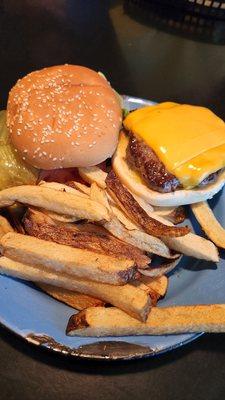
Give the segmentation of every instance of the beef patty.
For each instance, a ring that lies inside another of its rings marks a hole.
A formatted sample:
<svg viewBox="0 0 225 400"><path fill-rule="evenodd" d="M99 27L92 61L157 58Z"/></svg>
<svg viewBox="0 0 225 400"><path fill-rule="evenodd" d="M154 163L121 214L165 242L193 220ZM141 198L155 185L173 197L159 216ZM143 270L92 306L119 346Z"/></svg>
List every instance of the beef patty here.
<svg viewBox="0 0 225 400"><path fill-rule="evenodd" d="M127 161L130 167L138 172L147 184L149 188L159 192L166 193L172 192L178 189L182 189L182 185L176 177L168 171L164 165L159 159L155 152L146 144L141 140L137 138L133 135L129 133L129 143L127 149ZM211 174L201 182L199 186L203 186L213 182L216 180L219 171Z"/></svg>

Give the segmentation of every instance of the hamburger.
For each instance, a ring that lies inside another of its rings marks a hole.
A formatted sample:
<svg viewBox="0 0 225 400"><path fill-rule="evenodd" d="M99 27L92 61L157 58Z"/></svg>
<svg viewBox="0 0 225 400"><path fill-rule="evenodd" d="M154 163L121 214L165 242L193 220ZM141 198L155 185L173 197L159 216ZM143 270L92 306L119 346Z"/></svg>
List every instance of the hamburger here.
<svg viewBox="0 0 225 400"><path fill-rule="evenodd" d="M117 145L119 132L122 120L122 114L121 105L117 94L103 75L83 66L71 65L62 65L45 68L31 73L20 79L10 91L7 106L7 141L16 158L15 165L14 182L8 179L1 188L23 183L33 183L28 174L21 181L21 165L28 171L32 171L32 178L41 170L54 171L53 175L56 180L57 171L62 169L68 172L71 168L97 165L113 155ZM4 176L10 175L10 168L4 171ZM4 160L6 165L8 160Z"/></svg>
<svg viewBox="0 0 225 400"><path fill-rule="evenodd" d="M222 189L225 181L225 122L207 108L169 102L142 108L129 113L123 122L124 127L120 135L119 143L113 159L113 168L119 178L128 189L149 203L155 206L177 206L200 202L211 198Z"/></svg>

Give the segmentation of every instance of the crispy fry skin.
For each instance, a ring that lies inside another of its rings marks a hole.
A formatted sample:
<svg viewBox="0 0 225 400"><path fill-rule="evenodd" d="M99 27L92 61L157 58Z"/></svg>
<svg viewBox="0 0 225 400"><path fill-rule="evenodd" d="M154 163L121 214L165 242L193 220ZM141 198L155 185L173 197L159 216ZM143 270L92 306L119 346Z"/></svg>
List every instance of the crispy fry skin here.
<svg viewBox="0 0 225 400"><path fill-rule="evenodd" d="M173 223L175 225L184 222L185 218L186 220L185 210L184 206L179 206L177 207L154 207L154 211L156 214L165 218L169 221Z"/></svg>
<svg viewBox="0 0 225 400"><path fill-rule="evenodd" d="M164 297L166 293L168 286L168 278L164 275L154 278L149 277L142 275L140 279L140 281L144 283L145 285L149 287L157 293L158 293L160 297Z"/></svg>
<svg viewBox="0 0 225 400"><path fill-rule="evenodd" d="M78 310L82 310L89 307L104 306L104 302L103 301L93 297L73 291L48 284L42 283L37 283L36 285L49 295L58 300Z"/></svg>
<svg viewBox="0 0 225 400"><path fill-rule="evenodd" d="M169 249L160 239L139 230L129 230L125 228L115 216L108 222L104 223L104 227L111 233L116 237L127 243L131 244L146 252L156 254L163 257L168 258L174 258Z"/></svg>
<svg viewBox="0 0 225 400"><path fill-rule="evenodd" d="M215 245L210 241L200 236L191 232L186 235L179 237L162 237L161 239L169 248L185 255L193 257L210 261L219 262L218 251ZM157 220L169 226L173 226L171 222L160 216L154 213ZM149 213L151 217L153 213Z"/></svg>
<svg viewBox="0 0 225 400"><path fill-rule="evenodd" d="M153 266L150 268L143 270L139 270L140 273L145 276L154 278L155 277L159 277L170 272L177 266L180 261L182 257L182 255L180 255L174 260L167 261L158 266Z"/></svg>
<svg viewBox="0 0 225 400"><path fill-rule="evenodd" d="M151 304L150 298L147 293L143 290L130 284L119 286L111 285L98 282L94 282L89 280L79 279L66 274L50 271L42 266L36 267L12 260L6 257L0 257L0 273L34 282L44 283L52 285L85 294L98 298L107 303L109 303L123 310L130 315L142 321L145 321L149 312Z"/></svg>
<svg viewBox="0 0 225 400"><path fill-rule="evenodd" d="M158 307L152 308L147 320L145 323L136 320L117 308L92 307L70 317L66 331L67 335L74 336L112 336L135 335L154 335L175 334L191 332L225 332L225 304L215 304L213 305L177 306L164 308Z"/></svg>
<svg viewBox="0 0 225 400"><path fill-rule="evenodd" d="M17 202L45 209L59 214L73 216L80 219L87 219L93 221L109 220L109 215L107 210L102 205L87 198L82 198L73 194L60 191L57 191L46 187L26 185L22 186L14 187L0 191L0 208L9 206Z"/></svg>
<svg viewBox="0 0 225 400"><path fill-rule="evenodd" d="M90 184L94 182L98 184L101 188L105 189L106 187L105 181L107 174L98 167L96 166L92 166L94 167L90 167L84 168L85 167L79 168L79 172L80 176L84 179L84 181L89 183Z"/></svg>
<svg viewBox="0 0 225 400"><path fill-rule="evenodd" d="M79 190L80 192L88 195L89 197L90 193L90 188L87 186L79 182L73 181L70 181L66 182L66 185Z"/></svg>
<svg viewBox="0 0 225 400"><path fill-rule="evenodd" d="M191 230L187 227L171 227L164 224L150 217L142 207L138 203L134 198L130 192L123 186L113 171L111 171L108 175L106 179L107 190L109 190L117 200L126 213L133 221L137 223L148 233L154 236L159 237L166 236L175 237L184 236Z"/></svg>
<svg viewBox="0 0 225 400"><path fill-rule="evenodd" d="M4 236L5 234L9 232L13 232L14 231L13 229L6 218L0 215L0 237Z"/></svg>
<svg viewBox="0 0 225 400"><path fill-rule="evenodd" d="M2 254L17 261L26 263L29 259L29 263L36 266L43 265L48 269L54 271L68 274L79 278L108 283L117 285L124 284L134 278L137 271L133 260L100 254L87 250L74 248L60 244L50 242L29 236L11 232L4 235L0 240Z"/></svg>
<svg viewBox="0 0 225 400"><path fill-rule="evenodd" d="M206 235L219 247L221 248L225 248L225 230L218 221L214 215L212 211L207 202L199 202L201 203L196 203L191 205L191 208L197 220L201 226Z"/></svg>
<svg viewBox="0 0 225 400"><path fill-rule="evenodd" d="M64 224L59 225L54 223L53 221L49 223L50 218L45 218L45 215L37 211L28 210L24 218L24 226L27 234L45 240L74 247L77 248L90 250L97 253L133 259L138 267L141 268L146 266L152 261L141 250L131 245L125 243L115 238L106 231L103 233L99 233L96 227L96 232L90 232L80 231L77 229L75 224L68 228Z"/></svg>

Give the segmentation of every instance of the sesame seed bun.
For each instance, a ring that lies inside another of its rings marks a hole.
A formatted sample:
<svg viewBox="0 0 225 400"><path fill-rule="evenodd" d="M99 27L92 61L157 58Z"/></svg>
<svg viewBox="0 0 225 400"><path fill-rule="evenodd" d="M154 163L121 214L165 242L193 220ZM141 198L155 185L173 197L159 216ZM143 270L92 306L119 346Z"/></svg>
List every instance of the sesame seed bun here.
<svg viewBox="0 0 225 400"><path fill-rule="evenodd" d="M46 169L92 166L103 161L114 153L118 140L118 135L121 123L121 107L115 93L105 78L96 72L85 67L72 65L61 65L42 69L29 74L17 82L10 92L7 107L7 122L12 143L25 161L37 168Z"/></svg>

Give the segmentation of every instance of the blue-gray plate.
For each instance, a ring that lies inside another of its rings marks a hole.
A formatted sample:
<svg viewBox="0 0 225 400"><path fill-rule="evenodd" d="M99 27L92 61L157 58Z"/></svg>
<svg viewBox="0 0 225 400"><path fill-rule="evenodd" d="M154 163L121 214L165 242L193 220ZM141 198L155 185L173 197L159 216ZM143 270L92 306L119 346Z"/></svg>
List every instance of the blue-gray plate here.
<svg viewBox="0 0 225 400"><path fill-rule="evenodd" d="M199 337L203 333L191 334L156 336L136 336L97 338L70 337L66 336L65 329L69 318L75 311L70 307L53 299L30 283L0 275L0 323L29 342L66 355L84 358L112 360L119 359L131 359L156 355L174 349ZM158 304L161 306L195 304L225 303L225 268L224 253L220 253L220 261L217 265L212 263L184 257L182 262L171 275L169 281L169 287L166 297ZM225 225L224 193L220 192L210 203L218 219ZM125 105L129 110L154 103L145 100L124 96ZM199 226L195 223L194 218L190 215L191 225L197 233L202 234Z"/></svg>

